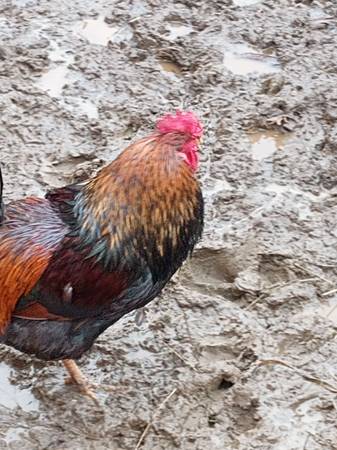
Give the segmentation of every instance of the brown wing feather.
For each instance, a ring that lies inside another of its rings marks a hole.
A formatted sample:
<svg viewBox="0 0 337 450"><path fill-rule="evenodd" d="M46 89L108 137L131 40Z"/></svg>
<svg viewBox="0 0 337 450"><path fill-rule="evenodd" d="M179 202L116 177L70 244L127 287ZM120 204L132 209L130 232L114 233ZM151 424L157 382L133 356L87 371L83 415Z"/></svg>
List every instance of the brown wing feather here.
<svg viewBox="0 0 337 450"><path fill-rule="evenodd" d="M72 320L66 317L54 314L48 311L46 307L37 302L35 302L22 309L16 313L15 310L12 316L17 318L33 320Z"/></svg>
<svg viewBox="0 0 337 450"><path fill-rule="evenodd" d="M30 292L45 271L55 250L67 231L66 226L56 214L47 200L35 198L27 198L27 199L11 203L7 207L4 221L0 228L0 333L4 333L13 311L19 299Z"/></svg>

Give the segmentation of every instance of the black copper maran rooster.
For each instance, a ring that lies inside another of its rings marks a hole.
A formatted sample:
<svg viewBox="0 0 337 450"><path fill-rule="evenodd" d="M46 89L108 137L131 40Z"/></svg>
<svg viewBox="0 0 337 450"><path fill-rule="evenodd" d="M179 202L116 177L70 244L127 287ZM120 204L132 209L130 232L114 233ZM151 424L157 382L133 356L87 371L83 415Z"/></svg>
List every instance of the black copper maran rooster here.
<svg viewBox="0 0 337 450"><path fill-rule="evenodd" d="M201 235L203 226L203 200L200 188L194 174L198 165L198 146L202 133L202 125L191 112L178 112L174 115L167 115L159 120L154 133L132 144L113 161L89 181L52 190L43 198L31 197L9 203L5 208L0 201L0 342L44 360L62 360L73 381L79 385L84 393L94 396L86 380L73 360L89 349L100 334L124 315L147 304L156 297L191 252ZM2 192L2 179L0 179L0 196Z"/></svg>

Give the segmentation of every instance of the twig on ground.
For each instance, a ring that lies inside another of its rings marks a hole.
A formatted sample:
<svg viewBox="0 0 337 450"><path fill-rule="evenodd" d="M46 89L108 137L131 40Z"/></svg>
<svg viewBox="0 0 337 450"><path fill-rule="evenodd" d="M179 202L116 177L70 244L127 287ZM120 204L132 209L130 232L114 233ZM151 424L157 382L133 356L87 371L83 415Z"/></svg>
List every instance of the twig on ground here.
<svg viewBox="0 0 337 450"><path fill-rule="evenodd" d="M304 445L303 450L306 450L308 442L311 436L310 432L309 434L308 432L304 443Z"/></svg>
<svg viewBox="0 0 337 450"><path fill-rule="evenodd" d="M193 370L197 372L200 372L194 365L189 362L177 351L170 345L168 344L166 344L167 346L173 354L175 354L185 365L189 367Z"/></svg>
<svg viewBox="0 0 337 450"><path fill-rule="evenodd" d="M318 274L310 269L306 268L295 262L294 261L293 266L303 271L308 274L318 278L327 283L331 285L335 285L335 283L328 279Z"/></svg>
<svg viewBox="0 0 337 450"><path fill-rule="evenodd" d="M309 278L292 280L287 282L280 283L276 283L262 288L260 296L258 297L252 302L243 309L248 310L250 310L256 304L260 301L267 297L269 293L268 291L278 288L282 288L289 285L297 283L305 283L310 281L314 281L318 278L317 277L313 277Z"/></svg>
<svg viewBox="0 0 337 450"><path fill-rule="evenodd" d="M337 293L337 288L330 290L325 292L320 295L322 296L329 296L335 293Z"/></svg>
<svg viewBox="0 0 337 450"><path fill-rule="evenodd" d="M320 386L333 393L337 393L337 386L332 384L328 381L307 374L288 363L284 361L276 359L267 359L265 360L261 360L257 361L257 366L270 365L281 365L290 369L297 373L300 376L305 380L311 382Z"/></svg>
<svg viewBox="0 0 337 450"><path fill-rule="evenodd" d="M161 411L164 406L171 398L177 391L177 388L174 388L170 394L166 397L153 413L151 421L148 423L140 437L138 441L134 450L139 450L139 449L148 433L151 427L153 427L155 421L158 417Z"/></svg>
<svg viewBox="0 0 337 450"><path fill-rule="evenodd" d="M337 308L337 304L333 306L326 315L327 319L328 318L334 313Z"/></svg>

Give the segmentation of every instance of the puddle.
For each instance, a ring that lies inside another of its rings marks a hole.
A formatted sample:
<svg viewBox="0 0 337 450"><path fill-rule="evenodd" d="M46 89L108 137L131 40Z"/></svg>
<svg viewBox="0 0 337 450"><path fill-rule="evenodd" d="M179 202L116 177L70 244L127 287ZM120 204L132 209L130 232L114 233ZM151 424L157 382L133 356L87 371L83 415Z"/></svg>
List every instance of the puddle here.
<svg viewBox="0 0 337 450"><path fill-rule="evenodd" d="M64 50L55 44L51 44L52 50L50 51L48 56L53 65L58 64L56 67L51 67L46 73L42 75L36 83L35 82L36 86L48 93L52 97L61 97L63 88L67 83L67 76L69 69L69 65L74 61L74 57L71 53Z"/></svg>
<svg viewBox="0 0 337 450"><path fill-rule="evenodd" d="M223 62L225 67L234 74L241 75L262 74L277 73L280 69L280 65L275 57L260 53L251 47L245 44L231 44L225 49Z"/></svg>
<svg viewBox="0 0 337 450"><path fill-rule="evenodd" d="M66 83L66 78L68 70L67 66L62 65L62 66L49 70L46 74L42 75L39 81L36 83L38 87L45 91L52 97L58 97L62 95L62 90Z"/></svg>
<svg viewBox="0 0 337 450"><path fill-rule="evenodd" d="M193 27L188 25L181 25L177 24L175 25L171 24L166 26L170 34L167 38L168 39L172 41L180 37L183 37L188 35L192 33L193 31Z"/></svg>
<svg viewBox="0 0 337 450"><path fill-rule="evenodd" d="M251 5L256 4L260 1L258 0L233 0L234 5L241 6L247 6Z"/></svg>
<svg viewBox="0 0 337 450"><path fill-rule="evenodd" d="M10 378L12 370L13 370L10 366L3 362L0 362L0 405L9 408L14 408L19 407L26 411L35 411L39 409L39 402L32 393L30 389L21 389L16 386L10 382Z"/></svg>
<svg viewBox="0 0 337 450"><path fill-rule="evenodd" d="M76 107L90 119L98 119L99 115L97 107L94 103L87 99L82 99L78 98L80 99L76 99Z"/></svg>
<svg viewBox="0 0 337 450"><path fill-rule="evenodd" d="M82 22L76 26L75 31L83 37L87 39L90 43L100 45L106 46L111 39L115 36L119 29L116 27L110 27L104 20L104 16L100 16L96 19L89 19Z"/></svg>
<svg viewBox="0 0 337 450"><path fill-rule="evenodd" d="M67 96L66 98L62 98L59 102L66 110L71 112L74 116L79 117L85 115L90 119L97 120L99 116L98 108L91 100L83 98L78 98Z"/></svg>
<svg viewBox="0 0 337 450"><path fill-rule="evenodd" d="M273 155L278 148L277 144L274 138L272 137L261 137L257 140L252 142L252 155L254 160L256 160L260 161Z"/></svg>
<svg viewBox="0 0 337 450"><path fill-rule="evenodd" d="M182 76L182 72L181 69L176 63L168 61L162 60L159 61L159 62L163 71L170 73L172 73L178 76Z"/></svg>
<svg viewBox="0 0 337 450"><path fill-rule="evenodd" d="M69 64L73 62L74 58L70 51L65 50L60 47L55 43L51 43L51 50L48 55L49 60L56 63L65 63Z"/></svg>
<svg viewBox="0 0 337 450"><path fill-rule="evenodd" d="M252 156L254 160L261 161L271 156L278 150L282 148L290 136L276 131L265 130L247 134L252 145L251 146Z"/></svg>
<svg viewBox="0 0 337 450"><path fill-rule="evenodd" d="M48 93L51 97L56 98L62 97L63 88L69 81L68 79L69 65L74 62L74 56L70 52L59 47L56 43L51 43L51 49L48 55L48 57L51 62L51 68L44 74L43 74L35 84L41 89ZM69 100L69 103L61 99L60 101L66 109L70 109L75 115L77 111L81 114L85 114L90 119L98 119L98 110L96 105L88 99L76 98L73 101Z"/></svg>

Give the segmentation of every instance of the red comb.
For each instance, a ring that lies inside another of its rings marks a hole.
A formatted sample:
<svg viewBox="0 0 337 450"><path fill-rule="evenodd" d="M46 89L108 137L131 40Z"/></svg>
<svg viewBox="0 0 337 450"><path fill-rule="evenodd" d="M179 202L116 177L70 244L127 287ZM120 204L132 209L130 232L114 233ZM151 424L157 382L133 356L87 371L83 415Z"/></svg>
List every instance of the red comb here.
<svg viewBox="0 0 337 450"><path fill-rule="evenodd" d="M181 133L189 135L194 138L198 138L202 137L203 129L202 125L195 115L191 112L176 111L176 115L168 114L159 119L156 125L157 130L162 134L174 132Z"/></svg>

